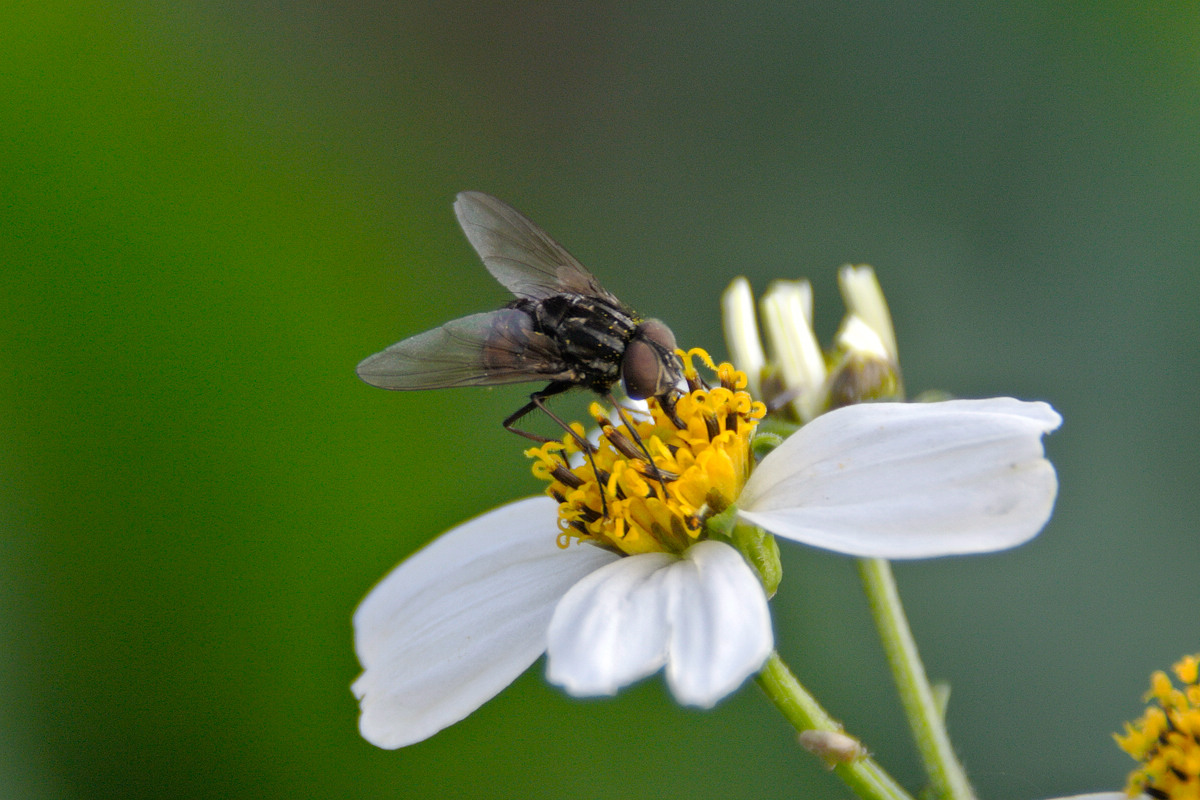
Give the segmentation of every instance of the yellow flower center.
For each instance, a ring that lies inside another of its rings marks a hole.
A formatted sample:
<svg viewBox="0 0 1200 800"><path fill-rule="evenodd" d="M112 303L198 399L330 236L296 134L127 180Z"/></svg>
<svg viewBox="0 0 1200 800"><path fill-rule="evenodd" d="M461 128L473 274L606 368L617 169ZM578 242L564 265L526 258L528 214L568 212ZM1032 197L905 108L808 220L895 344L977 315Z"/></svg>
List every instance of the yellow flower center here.
<svg viewBox="0 0 1200 800"><path fill-rule="evenodd" d="M647 401L650 410L616 409L615 419L597 402L589 410L601 430L598 443L584 452L579 443L584 437L583 425L573 423L575 433L525 452L534 460L533 475L549 482L547 493L559 501L559 546L567 547L572 539L589 540L624 554L655 552L681 553L704 536L704 520L722 511L736 500L754 465L749 443L755 427L766 414L765 406L746 393L747 377L727 363L715 366L705 350L680 351L690 391L668 408L653 397ZM692 361L697 359L716 375L720 385L711 388L702 381Z"/></svg>
<svg viewBox="0 0 1200 800"><path fill-rule="evenodd" d="M1176 688L1164 672L1155 672L1151 679L1151 689L1145 699L1156 701L1135 724L1126 723L1124 736L1114 735L1118 745L1143 765L1129 776L1125 792L1132 797L1142 792L1157 800L1200 800L1200 684L1197 677L1200 672L1200 654L1186 657L1173 666L1173 670L1183 688Z"/></svg>

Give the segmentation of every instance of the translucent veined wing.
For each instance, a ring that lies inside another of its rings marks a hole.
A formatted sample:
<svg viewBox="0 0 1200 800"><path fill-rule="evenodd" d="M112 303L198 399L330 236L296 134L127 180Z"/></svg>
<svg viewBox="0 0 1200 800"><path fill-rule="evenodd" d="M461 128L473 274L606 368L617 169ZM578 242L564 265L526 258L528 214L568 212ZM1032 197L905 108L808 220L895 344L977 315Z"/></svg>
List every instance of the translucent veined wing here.
<svg viewBox="0 0 1200 800"><path fill-rule="evenodd" d="M552 238L518 211L496 198L481 192L463 192L457 196L455 211L464 232L491 274L515 296L539 300L566 292L601 297L620 306L619 301L602 287L585 267Z"/></svg>
<svg viewBox="0 0 1200 800"><path fill-rule="evenodd" d="M531 317L522 311L508 308L464 317L399 342L364 360L357 366L357 375L367 383L380 388L396 390L418 390L461 386L490 385L536 381L572 380L575 374L564 361L558 348L550 338L534 331Z"/></svg>

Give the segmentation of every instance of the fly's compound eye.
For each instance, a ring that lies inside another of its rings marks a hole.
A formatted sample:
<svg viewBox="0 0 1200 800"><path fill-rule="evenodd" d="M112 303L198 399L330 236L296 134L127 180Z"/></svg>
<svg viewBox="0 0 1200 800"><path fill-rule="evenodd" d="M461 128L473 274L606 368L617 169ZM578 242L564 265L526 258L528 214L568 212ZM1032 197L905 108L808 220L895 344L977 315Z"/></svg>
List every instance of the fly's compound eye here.
<svg viewBox="0 0 1200 800"><path fill-rule="evenodd" d="M638 337L648 340L656 344L667 354L673 356L677 346L674 334L666 324L657 319L647 319L638 327Z"/></svg>
<svg viewBox="0 0 1200 800"><path fill-rule="evenodd" d="M675 347L674 335L664 323L654 319L645 321L639 328L637 334L626 348L621 368L623 389L629 398L637 400L660 396L674 388L681 378L674 353Z"/></svg>

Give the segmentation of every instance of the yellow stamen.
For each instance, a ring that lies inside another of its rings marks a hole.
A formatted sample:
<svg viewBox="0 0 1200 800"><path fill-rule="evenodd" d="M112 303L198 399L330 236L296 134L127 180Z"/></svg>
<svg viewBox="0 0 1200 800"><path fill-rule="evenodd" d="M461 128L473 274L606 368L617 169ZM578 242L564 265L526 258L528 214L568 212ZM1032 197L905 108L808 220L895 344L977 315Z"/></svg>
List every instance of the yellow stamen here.
<svg viewBox="0 0 1200 800"><path fill-rule="evenodd" d="M532 474L548 483L547 494L560 500L558 545L566 547L572 539L590 540L625 554L682 551L703 537L703 523L709 514L721 512L736 500L753 466L749 440L767 409L744 391L748 378L728 364L715 365L705 350L679 351L690 392L677 400L670 412L655 399L648 399L649 413L625 408L624 416L632 422L634 430L611 422L610 410L594 402L588 412L600 423L601 435L592 458L567 460L580 449L573 436L525 451L534 461ZM710 388L700 378L694 360L714 373L720 385Z"/></svg>
<svg viewBox="0 0 1200 800"><path fill-rule="evenodd" d="M1151 678L1151 688L1145 700L1154 700L1158 705L1149 707L1141 719L1132 724L1126 723L1124 735L1114 735L1118 745L1143 765L1129 776L1126 787L1127 794L1132 797L1142 793L1158 800L1200 800L1200 686L1197 681L1200 670L1200 654L1186 657L1174 665L1173 670L1183 688L1176 688L1164 672L1156 672Z"/></svg>

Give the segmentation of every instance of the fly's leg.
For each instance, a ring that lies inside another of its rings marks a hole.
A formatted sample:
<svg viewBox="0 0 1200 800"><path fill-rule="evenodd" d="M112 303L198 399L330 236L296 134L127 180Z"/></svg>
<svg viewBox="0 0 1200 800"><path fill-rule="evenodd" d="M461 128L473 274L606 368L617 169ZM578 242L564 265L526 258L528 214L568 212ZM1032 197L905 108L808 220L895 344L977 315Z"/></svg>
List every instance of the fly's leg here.
<svg viewBox="0 0 1200 800"><path fill-rule="evenodd" d="M573 388L574 384L563 382L555 382L550 384L543 390L533 393L530 397L530 401L504 420L502 424L506 430L539 443L545 443L556 440L515 427L515 423L519 421L535 409L541 410L565 431L574 438L581 449L586 452L593 449L593 445L585 439L579 436L569 425L556 415L544 404L544 400Z"/></svg>
<svg viewBox="0 0 1200 800"><path fill-rule="evenodd" d="M608 517L607 503L604 488L606 481L602 478L601 473L594 460L595 446L585 438L581 436L568 424L549 409L545 404L545 399L564 392L574 387L574 384L566 382L553 382L544 389L531 395L528 403L504 420L503 427L508 431L540 443L545 443L556 440L514 427L516 423L535 409L541 410L573 438L588 459L601 490L600 492L603 516Z"/></svg>
<svg viewBox="0 0 1200 800"><path fill-rule="evenodd" d="M617 402L610 391L605 397L616 411L619 418L631 435L635 443L646 457L648 473L653 475L659 483L665 499L668 495L663 476L633 424L631 419L626 416L626 411L622 405Z"/></svg>
<svg viewBox="0 0 1200 800"><path fill-rule="evenodd" d="M667 416L678 430L686 430L686 426L679 417L676 411L676 405L682 394L676 390L672 390L658 397L660 405Z"/></svg>

